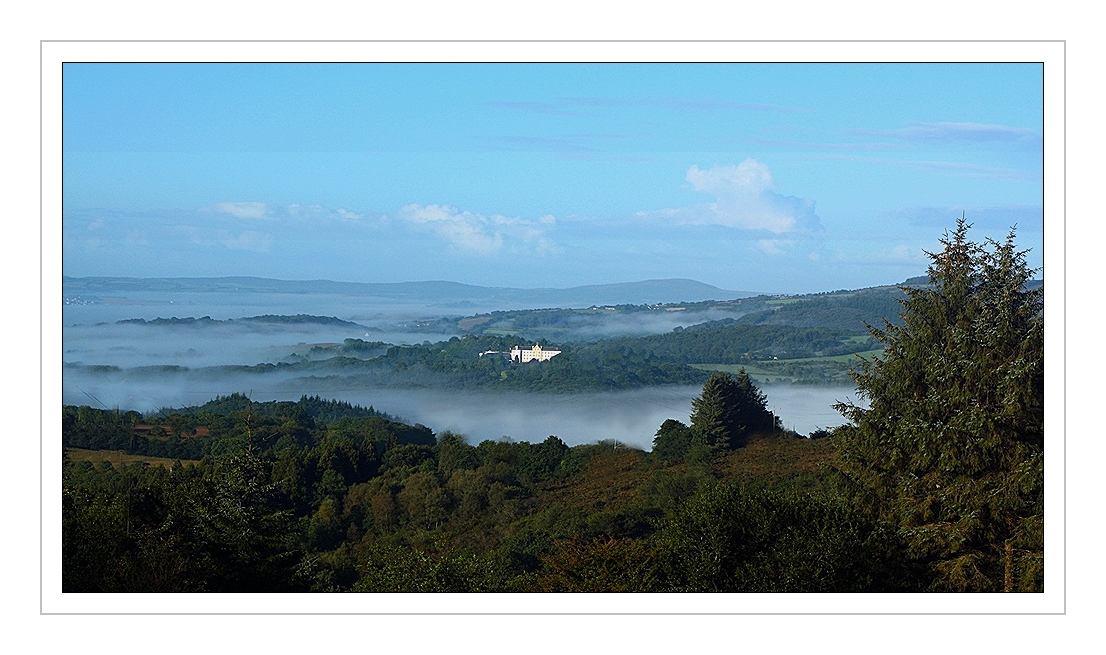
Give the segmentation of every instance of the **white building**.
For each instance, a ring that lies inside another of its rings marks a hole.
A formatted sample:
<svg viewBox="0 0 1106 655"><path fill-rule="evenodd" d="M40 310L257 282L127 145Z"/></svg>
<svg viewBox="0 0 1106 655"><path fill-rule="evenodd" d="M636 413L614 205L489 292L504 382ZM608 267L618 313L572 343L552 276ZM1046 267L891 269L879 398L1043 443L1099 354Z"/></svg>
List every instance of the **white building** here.
<svg viewBox="0 0 1106 655"><path fill-rule="evenodd" d="M516 345L510 352L512 361L523 363L534 360L539 361L547 361L556 355L561 354L561 350L546 350L536 343L531 349L523 350Z"/></svg>

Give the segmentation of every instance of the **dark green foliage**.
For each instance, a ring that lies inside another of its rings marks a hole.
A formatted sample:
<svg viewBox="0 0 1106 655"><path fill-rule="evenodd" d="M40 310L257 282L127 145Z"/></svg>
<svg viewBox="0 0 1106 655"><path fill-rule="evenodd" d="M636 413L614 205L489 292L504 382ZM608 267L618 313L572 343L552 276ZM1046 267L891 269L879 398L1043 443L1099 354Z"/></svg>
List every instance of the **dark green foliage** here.
<svg viewBox="0 0 1106 655"><path fill-rule="evenodd" d="M204 562L208 571L204 581L206 590L266 592L301 590L295 578L301 562L297 552L291 512L281 508L275 486L269 483L269 463L255 456L242 454L220 462L199 487L181 499L174 518L187 528L191 541L189 545Z"/></svg>
<svg viewBox="0 0 1106 655"><path fill-rule="evenodd" d="M382 470L417 470L423 463L434 460L434 451L432 447L420 444L406 444L389 449L383 455Z"/></svg>
<svg viewBox="0 0 1106 655"><path fill-rule="evenodd" d="M904 288L905 325L872 329L873 336L886 347L884 359L860 363L854 375L861 393L871 400L870 409L845 404L838 407L852 423L836 430L842 469L857 492L898 529L913 558L929 567L931 589L985 591L1040 590L1043 583L1043 324L1041 291L1025 289L1030 276L1023 252L1015 251L1013 231L1003 243L976 244L967 240L968 225L961 219L955 231L942 239L943 251L931 255L930 287Z"/></svg>
<svg viewBox="0 0 1106 655"><path fill-rule="evenodd" d="M713 482L714 478L701 471L685 471L666 469L658 469L653 471L651 475L642 486L642 495L643 501L647 506L659 508L664 515L674 515L691 498L693 497L704 483Z"/></svg>
<svg viewBox="0 0 1106 655"><path fill-rule="evenodd" d="M377 546L363 550L361 554L360 579L353 587L353 591L364 592L454 592L486 592L505 591L498 580L494 564L486 557L464 554L437 556L411 548Z"/></svg>
<svg viewBox="0 0 1106 655"><path fill-rule="evenodd" d="M314 346L308 351L307 355L315 357L330 357L339 356L363 358L375 357L384 354L393 345L385 342L366 342L360 339L352 338L346 338L341 346Z"/></svg>
<svg viewBox="0 0 1106 655"><path fill-rule="evenodd" d="M535 444L520 444L520 452L517 460L516 467L519 480L524 483L532 483L547 479L559 471L561 462L569 451L569 447L557 437L551 435L545 441Z"/></svg>
<svg viewBox="0 0 1106 655"><path fill-rule="evenodd" d="M437 436L438 442L434 449L438 465L438 472L447 480L455 471L474 469L480 464L480 458L475 448L468 444L464 436L449 431L445 431Z"/></svg>
<svg viewBox="0 0 1106 655"><path fill-rule="evenodd" d="M269 465L265 460L245 454L223 460L205 462L199 467L176 467L170 472L162 468L133 465L120 470L73 465L66 466L63 506L63 590L69 592L276 591L307 590L301 578L303 563L296 541L291 512L282 509L275 488L269 484Z"/></svg>
<svg viewBox="0 0 1106 655"><path fill-rule="evenodd" d="M673 463L683 461L692 444L692 433L688 426L675 419L666 419L655 434L652 451L654 455L664 461Z"/></svg>
<svg viewBox="0 0 1106 655"><path fill-rule="evenodd" d="M435 444L390 442L376 458L377 429L389 423L377 417L338 420L323 428L293 402L275 406L271 418L233 410L221 433L237 439L237 450L170 471L136 465L118 471L109 464L65 461L64 563L66 591L623 591L654 591L681 588L674 581L687 567L670 558L698 489L715 484L711 468L667 467L642 453L613 441L570 447L554 436L541 442L485 441L473 447L462 436L443 431ZM739 551L758 561L767 557L776 572L786 565L806 573L808 549L814 540L832 540L815 507L766 523L751 510L737 515L756 537ZM818 585L763 587L771 576L756 565L741 575L750 588L822 588L835 580L840 589L879 588L866 571L848 579L844 564L813 579ZM273 437L283 426L299 424L310 432L308 445L273 446ZM894 549L863 551L870 562L891 561ZM792 531L815 530L814 536L790 537ZM868 538L858 527L852 534Z"/></svg>
<svg viewBox="0 0 1106 655"><path fill-rule="evenodd" d="M752 361L763 360L848 354L857 351L857 344L846 341L849 337L860 334L860 330L850 330L772 325L744 325L732 318L695 325L684 329L678 328L667 334L611 341L621 341L664 361L691 363L745 364Z"/></svg>
<svg viewBox="0 0 1106 655"><path fill-rule="evenodd" d="M137 439L134 430L135 426L141 423L142 417L138 412L124 412L96 409L86 406L77 407L65 405L62 412L62 428L66 446L99 450L126 450L145 447L145 439Z"/></svg>
<svg viewBox="0 0 1106 655"><path fill-rule="evenodd" d="M234 393L227 396L219 396L199 407L188 407L174 410L164 409L161 414L176 413L185 415L197 414L225 415L235 411L243 412L248 410L258 416L274 416L279 405L286 405L287 401L272 401L262 402L252 401L246 394ZM308 416L326 423L342 418L380 417L395 422L396 418L380 412L371 407L366 408L343 401L331 400L324 400L317 396L304 395L296 404Z"/></svg>
<svg viewBox="0 0 1106 655"><path fill-rule="evenodd" d="M707 380L699 397L692 399L691 431L691 447L703 447L711 451L722 451L741 447L750 435L771 432L778 429L778 419L767 409L765 396L752 383L742 368L736 376L725 373L715 373Z"/></svg>
<svg viewBox="0 0 1106 655"><path fill-rule="evenodd" d="M881 531L874 522L842 500L812 496L783 496L770 492L748 492L735 485L710 485L689 501L655 538L659 567L655 591L714 592L828 592L909 590L909 577L895 560L893 536Z"/></svg>

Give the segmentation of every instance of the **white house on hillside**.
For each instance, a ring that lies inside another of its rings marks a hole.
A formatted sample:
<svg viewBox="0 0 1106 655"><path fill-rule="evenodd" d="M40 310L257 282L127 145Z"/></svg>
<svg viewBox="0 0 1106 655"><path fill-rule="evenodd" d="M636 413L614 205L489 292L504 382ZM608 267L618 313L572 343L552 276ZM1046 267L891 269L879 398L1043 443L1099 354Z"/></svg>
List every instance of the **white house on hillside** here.
<svg viewBox="0 0 1106 655"><path fill-rule="evenodd" d="M556 355L561 354L561 350L546 350L536 343L531 349L523 350L516 345L510 352L511 360L523 363L534 360L539 361L547 361Z"/></svg>

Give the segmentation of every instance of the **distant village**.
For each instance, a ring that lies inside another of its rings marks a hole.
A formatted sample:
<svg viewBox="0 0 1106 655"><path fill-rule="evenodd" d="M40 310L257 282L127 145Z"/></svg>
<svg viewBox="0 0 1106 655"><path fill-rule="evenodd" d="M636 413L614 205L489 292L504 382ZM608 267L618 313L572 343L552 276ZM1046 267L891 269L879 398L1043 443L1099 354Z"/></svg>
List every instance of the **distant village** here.
<svg viewBox="0 0 1106 655"><path fill-rule="evenodd" d="M508 352L490 350L479 353L479 357L496 354L503 355L509 355L512 362L523 363L534 361L548 361L563 351L550 349L543 349L539 344L535 344L532 348L523 350L517 345Z"/></svg>

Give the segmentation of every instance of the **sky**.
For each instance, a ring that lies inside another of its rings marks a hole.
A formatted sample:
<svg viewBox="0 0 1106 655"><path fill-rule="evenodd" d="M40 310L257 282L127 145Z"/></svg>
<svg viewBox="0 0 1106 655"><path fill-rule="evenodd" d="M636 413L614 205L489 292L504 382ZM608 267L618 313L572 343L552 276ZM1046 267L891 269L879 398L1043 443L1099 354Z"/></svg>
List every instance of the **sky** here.
<svg viewBox="0 0 1106 655"><path fill-rule="evenodd" d="M563 287L684 277L731 290L774 293L803 293L892 284L923 273L939 239L963 213L972 227L970 239L1003 239L1014 225L1030 266L1042 267L1042 65L1023 64L78 64L63 66L63 265L66 276L194 277L239 275L362 282L445 280L488 286Z"/></svg>

